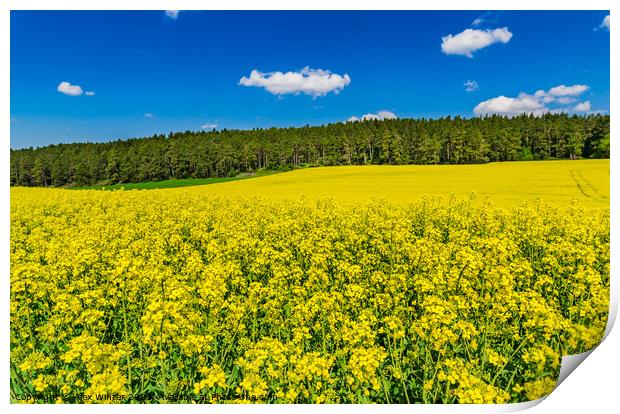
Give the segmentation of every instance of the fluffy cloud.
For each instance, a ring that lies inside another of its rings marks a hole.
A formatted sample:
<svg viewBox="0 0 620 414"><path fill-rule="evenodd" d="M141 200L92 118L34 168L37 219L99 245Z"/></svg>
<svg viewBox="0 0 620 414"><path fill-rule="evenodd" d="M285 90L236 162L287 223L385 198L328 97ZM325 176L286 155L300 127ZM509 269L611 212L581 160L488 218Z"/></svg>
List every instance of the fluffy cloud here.
<svg viewBox="0 0 620 414"><path fill-rule="evenodd" d="M470 92L477 91L479 88L478 82L474 80L467 80L464 84L465 87L467 92Z"/></svg>
<svg viewBox="0 0 620 414"><path fill-rule="evenodd" d="M212 123L208 123L201 125L201 129L206 130L216 129L218 126L218 124Z"/></svg>
<svg viewBox="0 0 620 414"><path fill-rule="evenodd" d="M577 104L573 109L578 112L589 112L591 109L591 105L590 101L585 101Z"/></svg>
<svg viewBox="0 0 620 414"><path fill-rule="evenodd" d="M180 12L179 10L166 10L165 13L165 15L171 19L175 20L177 19Z"/></svg>
<svg viewBox="0 0 620 414"><path fill-rule="evenodd" d="M480 103L474 108L474 113L479 116L484 115L491 115L495 114L513 116L524 113L531 114L542 114L545 109L544 105L537 99L533 96L527 95L520 96L516 98L510 98L502 95L498 97L487 100Z"/></svg>
<svg viewBox="0 0 620 414"><path fill-rule="evenodd" d="M347 122L352 122L372 120L397 119L397 115L390 111L386 110L382 110L375 113L371 113L365 114L360 117L353 116L348 119Z"/></svg>
<svg viewBox="0 0 620 414"><path fill-rule="evenodd" d="M448 55L462 55L471 58L473 57L473 52L496 43L508 43L511 39L513 35L506 27L489 30L467 29L462 32L455 35L450 34L442 38L441 51Z"/></svg>
<svg viewBox="0 0 620 414"><path fill-rule="evenodd" d="M64 81L58 85L57 90L57 91L66 95L73 96L79 96L83 94L83 92L82 88L78 85L72 85L68 82Z"/></svg>
<svg viewBox="0 0 620 414"><path fill-rule="evenodd" d="M324 96L330 92L337 94L350 84L351 80L348 74L341 75L332 73L328 70L316 69L312 69L306 67L296 73L291 71L284 73L279 71L275 72L264 73L257 70L253 70L249 77L242 77L238 83L243 86L252 86L265 88L269 92L276 95L293 94L303 93L315 97Z"/></svg>
<svg viewBox="0 0 620 414"><path fill-rule="evenodd" d="M548 94L556 97L561 96L575 96L579 95L590 88L586 85L576 84L578 85L567 86L563 84L549 89Z"/></svg>
<svg viewBox="0 0 620 414"><path fill-rule="evenodd" d="M515 98L503 96L495 97L479 103L474 109L474 113L479 116L498 114L499 115L514 116L522 114L531 114L539 116L545 113L578 112L590 112L590 101L580 103L573 107L559 106L557 105L566 105L576 101L576 97L590 88L586 85L574 85L570 86L560 85L547 90L538 90L533 94L521 93ZM553 103L554 107L548 106Z"/></svg>
<svg viewBox="0 0 620 414"><path fill-rule="evenodd" d="M604 29L608 31L610 30L610 15L607 15L603 20L598 29Z"/></svg>

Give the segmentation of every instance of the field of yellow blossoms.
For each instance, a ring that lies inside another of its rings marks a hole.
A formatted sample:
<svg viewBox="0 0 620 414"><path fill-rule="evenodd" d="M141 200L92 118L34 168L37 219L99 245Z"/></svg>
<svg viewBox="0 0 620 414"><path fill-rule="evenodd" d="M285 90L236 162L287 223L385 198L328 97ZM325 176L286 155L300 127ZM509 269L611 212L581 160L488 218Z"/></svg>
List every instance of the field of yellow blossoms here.
<svg viewBox="0 0 620 414"><path fill-rule="evenodd" d="M609 209L588 209L576 203L558 208L534 201L508 210L466 200L425 198L408 204L379 200L347 205L328 199L273 200L248 197L229 198L188 191L83 191L13 188L11 192L11 394L13 402L125 402L394 403L505 403L537 399L554 389L562 355L586 351L601 341L607 320L609 296Z"/></svg>

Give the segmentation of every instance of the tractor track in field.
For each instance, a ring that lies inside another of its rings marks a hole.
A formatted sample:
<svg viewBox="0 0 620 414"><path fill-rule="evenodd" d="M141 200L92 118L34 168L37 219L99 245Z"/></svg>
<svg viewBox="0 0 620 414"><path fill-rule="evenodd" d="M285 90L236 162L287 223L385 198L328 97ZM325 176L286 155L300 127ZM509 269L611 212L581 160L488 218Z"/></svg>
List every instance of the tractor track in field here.
<svg viewBox="0 0 620 414"><path fill-rule="evenodd" d="M585 192L585 190L575 175L575 170L570 170L570 174L577 187L583 196L587 198L593 198Z"/></svg>
<svg viewBox="0 0 620 414"><path fill-rule="evenodd" d="M587 198L591 198L591 196L587 194L582 184L576 176L575 170L571 169L570 171L572 179L576 184L577 187L583 195L584 196Z"/></svg>
<svg viewBox="0 0 620 414"><path fill-rule="evenodd" d="M609 198L605 196L600 193L596 187L592 185L590 181L585 177L583 175L581 171L582 170L576 170L576 172L579 177L596 196L601 199L605 200Z"/></svg>

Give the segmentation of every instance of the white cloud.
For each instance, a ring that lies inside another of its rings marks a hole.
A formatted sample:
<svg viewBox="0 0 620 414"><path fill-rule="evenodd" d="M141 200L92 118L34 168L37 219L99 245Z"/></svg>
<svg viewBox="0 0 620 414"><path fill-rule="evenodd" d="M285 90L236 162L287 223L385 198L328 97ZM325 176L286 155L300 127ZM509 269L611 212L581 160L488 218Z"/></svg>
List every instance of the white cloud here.
<svg viewBox="0 0 620 414"><path fill-rule="evenodd" d="M479 90L479 86L477 81L473 80L467 80L464 84L465 87L467 92L471 92Z"/></svg>
<svg viewBox="0 0 620 414"><path fill-rule="evenodd" d="M604 29L608 31L610 30L610 15L607 15L603 20L601 24L594 30L599 29Z"/></svg>
<svg viewBox="0 0 620 414"><path fill-rule="evenodd" d="M149 118L154 118L154 114L152 113L146 113L145 112L144 117Z"/></svg>
<svg viewBox="0 0 620 414"><path fill-rule="evenodd" d="M462 55L471 58L473 57L473 52L496 43L508 43L511 39L513 35L506 27L489 30L467 29L462 32L455 35L450 34L442 38L441 51L448 55Z"/></svg>
<svg viewBox="0 0 620 414"><path fill-rule="evenodd" d="M93 91L87 91L83 94L85 94L85 96L94 96L95 94L95 92Z"/></svg>
<svg viewBox="0 0 620 414"><path fill-rule="evenodd" d="M574 98L590 88L586 85L575 85L569 86L563 85L559 85L548 90L538 90L533 94L521 93L515 98L503 96L495 97L479 103L474 109L474 113L479 116L498 114L499 115L514 116L522 114L531 114L539 116L545 113L580 112L590 112L590 101L582 102L573 107L561 106L570 104L578 100ZM553 104L552 108L548 104Z"/></svg>
<svg viewBox="0 0 620 414"><path fill-rule="evenodd" d="M208 123L201 125L201 129L206 130L216 129L218 126L218 124L212 123Z"/></svg>
<svg viewBox="0 0 620 414"><path fill-rule="evenodd" d="M479 116L486 115L491 115L495 114L513 116L524 113L531 114L539 114L544 113L545 109L544 105L539 100L532 96L521 96L517 98L510 98L502 95L498 97L487 100L480 103L474 108L474 113Z"/></svg>
<svg viewBox="0 0 620 414"><path fill-rule="evenodd" d="M591 109L591 105L590 101L585 101L577 104L573 109L578 112L589 112Z"/></svg>
<svg viewBox="0 0 620 414"><path fill-rule="evenodd" d="M549 89L548 94L554 96L574 96L579 95L589 89L588 85L584 85L576 84L578 85L567 86L563 84Z"/></svg>
<svg viewBox="0 0 620 414"><path fill-rule="evenodd" d="M72 85L68 82L64 81L58 85L57 90L58 92L71 96L78 96L83 94L83 91L81 87L77 85Z"/></svg>
<svg viewBox="0 0 620 414"><path fill-rule="evenodd" d="M347 122L355 122L360 121L375 120L394 119L398 118L396 114L390 111L386 110L382 110L375 113L371 113L365 114L360 117L353 116L348 119Z"/></svg>
<svg viewBox="0 0 620 414"><path fill-rule="evenodd" d="M175 20L177 19L180 12L179 10L166 10L165 13L165 15L171 19Z"/></svg>
<svg viewBox="0 0 620 414"><path fill-rule="evenodd" d="M479 26L481 24L486 20L480 16L479 18L477 18L472 22L472 26Z"/></svg>
<svg viewBox="0 0 620 414"><path fill-rule="evenodd" d="M332 73L328 70L316 69L310 69L308 66L297 72L290 71L285 73L279 71L275 72L264 73L253 69L249 77L242 77L239 82L240 85L247 86L263 87L269 92L276 95L293 94L303 93L315 97L324 96L330 92L337 94L350 84L351 80L348 74L341 75Z"/></svg>

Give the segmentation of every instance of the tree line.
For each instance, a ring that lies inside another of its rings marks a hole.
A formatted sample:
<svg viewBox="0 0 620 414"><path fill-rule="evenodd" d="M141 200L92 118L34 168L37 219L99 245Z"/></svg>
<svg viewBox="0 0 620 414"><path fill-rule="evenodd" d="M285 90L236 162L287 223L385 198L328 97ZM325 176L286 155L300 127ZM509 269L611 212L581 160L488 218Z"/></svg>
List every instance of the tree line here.
<svg viewBox="0 0 620 414"><path fill-rule="evenodd" d="M371 164L464 164L524 160L608 158L610 149L610 116L601 114L584 116L561 114L547 114L543 116L524 115L516 117L493 116L481 118L446 117L438 119L398 119L340 123L317 126L244 130L189 131L99 143L77 143L11 150L10 171L11 185L28 186L71 186L102 185L170 179L223 177L265 169L284 170L304 166L362 165Z"/></svg>

